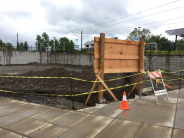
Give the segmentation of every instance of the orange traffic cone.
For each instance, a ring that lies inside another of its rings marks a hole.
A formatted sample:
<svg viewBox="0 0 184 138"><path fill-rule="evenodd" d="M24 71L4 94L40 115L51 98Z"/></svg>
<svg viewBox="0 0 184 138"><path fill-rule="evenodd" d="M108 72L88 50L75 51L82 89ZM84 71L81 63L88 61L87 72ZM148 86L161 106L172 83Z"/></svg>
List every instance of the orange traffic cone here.
<svg viewBox="0 0 184 138"><path fill-rule="evenodd" d="M126 95L126 92L123 93L122 106L119 106L120 109L125 110L131 109L132 108L128 107Z"/></svg>

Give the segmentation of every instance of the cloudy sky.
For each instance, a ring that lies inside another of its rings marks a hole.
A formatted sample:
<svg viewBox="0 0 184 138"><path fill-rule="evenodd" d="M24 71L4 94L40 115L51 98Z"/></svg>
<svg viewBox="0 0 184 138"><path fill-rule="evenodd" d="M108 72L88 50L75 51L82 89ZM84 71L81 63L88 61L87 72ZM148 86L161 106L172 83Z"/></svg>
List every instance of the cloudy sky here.
<svg viewBox="0 0 184 138"><path fill-rule="evenodd" d="M174 29L180 28L184 28L184 0L125 0L57 0L0 0L0 38L5 42L10 42L16 46L16 34L18 31L19 38L19 42L23 42L27 41L30 46L35 47L36 35L41 35L44 31L49 35L50 39L63 37L67 37L72 40L76 43L76 39L78 39L77 45L78 43L80 46L81 36L80 34L83 30L83 42L93 40L95 36L98 37L101 33L105 33L108 38L117 36L120 39L126 39L130 32L136 27L147 28L154 34L163 34L161 35L167 37L171 40L175 40L175 36L168 36L164 31Z"/></svg>

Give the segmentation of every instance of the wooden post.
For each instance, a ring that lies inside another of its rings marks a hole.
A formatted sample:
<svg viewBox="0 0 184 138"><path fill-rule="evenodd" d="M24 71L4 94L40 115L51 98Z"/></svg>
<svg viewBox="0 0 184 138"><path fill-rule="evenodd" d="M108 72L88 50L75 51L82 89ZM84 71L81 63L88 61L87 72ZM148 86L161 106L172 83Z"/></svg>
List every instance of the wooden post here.
<svg viewBox="0 0 184 138"><path fill-rule="evenodd" d="M144 68L144 39L142 38L140 38L139 54L139 61L138 68L138 72L143 72L144 70L143 66ZM137 92L139 95L142 88L142 84L138 84L137 91ZM143 74L139 74L138 77L138 82L141 82L143 78Z"/></svg>
<svg viewBox="0 0 184 138"><path fill-rule="evenodd" d="M105 51L104 53L105 49L105 35L106 34L102 33L100 35L100 67L101 73L100 77L103 81L104 79L104 55ZM99 103L103 103L103 92L99 92L98 95L98 101ZM98 90L102 90L103 89L103 85L100 83L98 83Z"/></svg>

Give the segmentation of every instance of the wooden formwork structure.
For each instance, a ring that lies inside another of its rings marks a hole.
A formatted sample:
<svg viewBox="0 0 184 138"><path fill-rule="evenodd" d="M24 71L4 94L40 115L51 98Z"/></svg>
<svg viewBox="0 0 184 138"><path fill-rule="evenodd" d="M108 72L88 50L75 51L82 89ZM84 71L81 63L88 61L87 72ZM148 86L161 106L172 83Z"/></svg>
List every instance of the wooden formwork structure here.
<svg viewBox="0 0 184 138"><path fill-rule="evenodd" d="M105 38L105 34L101 32L100 37L95 37L94 40L94 65L93 63L94 73L95 73L97 78L96 80L104 80L104 73L125 73L140 72L144 72L144 58L145 60L144 51L146 43L142 37L139 41L132 41L115 39ZM102 87L108 88L106 84L103 82L99 83L98 84L98 90L102 90L104 88ZM98 95L98 99L100 103L102 102L103 98L103 92L99 92ZM142 82L142 74L141 74L139 75L138 76L138 82ZM138 93L140 93L142 86L142 84L138 84ZM109 91L112 96L116 101L117 99L113 94L111 91ZM89 101L90 93L89 95L86 101ZM87 102L84 104L86 105L88 103ZM90 90L93 91L93 89Z"/></svg>

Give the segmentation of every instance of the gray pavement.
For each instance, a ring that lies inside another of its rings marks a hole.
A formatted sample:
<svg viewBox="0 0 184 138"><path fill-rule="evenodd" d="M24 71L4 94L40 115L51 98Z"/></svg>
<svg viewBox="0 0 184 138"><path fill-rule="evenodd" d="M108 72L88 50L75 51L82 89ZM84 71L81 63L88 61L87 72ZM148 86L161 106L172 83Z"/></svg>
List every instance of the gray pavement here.
<svg viewBox="0 0 184 138"><path fill-rule="evenodd" d="M159 103L157 104L154 96L143 97L140 99L133 99L127 101L132 110L126 110L124 111L118 108L121 104L121 102L113 103L106 105L102 105L90 108L87 108L76 111L69 110L49 107L25 102L21 102L0 97L0 138L24 138L28 137L35 138L92 138L113 138L123 138L121 137L130 138L184 138L184 89L169 92L170 101L168 101L165 95L159 97Z"/></svg>

